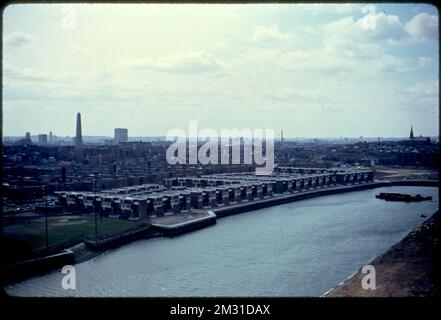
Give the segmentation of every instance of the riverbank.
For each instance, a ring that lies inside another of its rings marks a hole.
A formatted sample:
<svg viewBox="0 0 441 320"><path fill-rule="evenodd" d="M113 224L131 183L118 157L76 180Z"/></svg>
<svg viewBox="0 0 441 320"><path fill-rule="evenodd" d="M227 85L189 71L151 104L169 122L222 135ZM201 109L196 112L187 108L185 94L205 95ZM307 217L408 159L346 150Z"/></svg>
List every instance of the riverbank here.
<svg viewBox="0 0 441 320"><path fill-rule="evenodd" d="M216 224L217 217L215 213L211 210L194 210L187 214L182 214L162 217L158 217L152 220L152 227L164 236L172 237Z"/></svg>
<svg viewBox="0 0 441 320"><path fill-rule="evenodd" d="M368 264L375 267L376 275L376 290L364 290L361 285L362 278L366 275L359 270L356 274L326 294L325 297L420 297L435 296L439 295L439 290L440 280L439 276L440 264L440 241L439 237L440 227L440 215L438 211L434 215L383 254L373 260Z"/></svg>
<svg viewBox="0 0 441 320"><path fill-rule="evenodd" d="M377 181L368 183L349 185L339 185L329 188L321 188L299 192L281 194L268 199L257 200L253 201L220 208L214 208L213 210L218 218L225 217L231 215L278 205L297 201L321 196L371 189L382 187L403 186L417 186L438 187L439 183L438 180L402 180L398 181Z"/></svg>
<svg viewBox="0 0 441 320"><path fill-rule="evenodd" d="M159 217L152 221L152 227L136 234L128 233L127 238L123 235L118 236L116 240L105 241L103 246L94 246L90 240L87 246L85 242L80 242L66 249L73 252L74 259L73 263L75 264L86 261L104 253L109 249L140 239L145 239L163 236L174 236L209 226L216 223L217 218L225 217L231 215L278 205L320 196L370 189L381 187L396 186L438 186L438 181L416 180L407 180L405 181L378 181L369 183L352 185L340 185L330 188L322 188L301 192L278 195L272 198L257 200L219 208L215 208L211 211L192 212L185 214L178 214L170 216ZM53 265L52 270L60 266L58 265Z"/></svg>
<svg viewBox="0 0 441 320"><path fill-rule="evenodd" d="M77 290L64 290L60 284L62 276L60 269L6 286L5 290L8 295L23 297L235 297L318 297L355 272L359 268L387 250L433 214L438 209L438 188L412 187L394 187L351 192L315 198L235 215L217 221L216 225L176 237L161 237L133 242L102 254L97 258L75 265L77 278ZM419 203L388 202L374 198L376 193L389 192L416 193L433 196L433 200Z"/></svg>

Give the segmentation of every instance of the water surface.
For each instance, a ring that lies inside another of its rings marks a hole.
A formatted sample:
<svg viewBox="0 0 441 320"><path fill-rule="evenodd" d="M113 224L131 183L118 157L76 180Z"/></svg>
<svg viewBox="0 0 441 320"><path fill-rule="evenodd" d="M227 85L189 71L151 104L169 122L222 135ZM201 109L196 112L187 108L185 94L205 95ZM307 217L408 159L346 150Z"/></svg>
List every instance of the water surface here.
<svg viewBox="0 0 441 320"><path fill-rule="evenodd" d="M314 198L244 213L220 219L216 225L173 238L158 238L138 241L108 252L91 260L76 265L77 290L63 290L60 282L64 275L59 270L6 287L7 294L23 296L117 296L121 297L182 296L319 296L350 276L361 267L386 250L423 222L422 214L429 216L438 209L438 188L428 187L387 187ZM433 200L416 203L389 202L374 198L377 192L400 192L433 196Z"/></svg>

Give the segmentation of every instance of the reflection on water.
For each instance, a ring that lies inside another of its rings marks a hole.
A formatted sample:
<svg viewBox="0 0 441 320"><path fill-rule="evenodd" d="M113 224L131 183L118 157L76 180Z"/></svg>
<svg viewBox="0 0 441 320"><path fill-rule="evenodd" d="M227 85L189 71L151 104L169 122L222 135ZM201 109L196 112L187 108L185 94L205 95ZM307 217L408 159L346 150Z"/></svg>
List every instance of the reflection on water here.
<svg viewBox="0 0 441 320"><path fill-rule="evenodd" d="M24 296L226 296L319 296L345 279L402 238L411 230L424 221L421 214L429 216L438 209L438 189L429 187L389 187L314 198L232 216L218 220L217 225L174 238L159 238L135 242L88 261L76 265L77 290L64 290L61 286L62 273L58 271L24 281L6 288L8 294ZM374 197L375 193L382 192L401 192L434 196L433 200L417 203L387 202Z"/></svg>

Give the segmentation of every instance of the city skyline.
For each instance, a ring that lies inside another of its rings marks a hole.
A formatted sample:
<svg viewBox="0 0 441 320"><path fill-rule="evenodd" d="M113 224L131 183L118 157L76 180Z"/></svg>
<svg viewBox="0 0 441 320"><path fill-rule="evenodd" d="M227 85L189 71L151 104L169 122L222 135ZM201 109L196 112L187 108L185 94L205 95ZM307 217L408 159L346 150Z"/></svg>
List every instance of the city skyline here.
<svg viewBox="0 0 441 320"><path fill-rule="evenodd" d="M167 138L167 135L161 136L132 136L128 135L128 128L114 128L113 138L115 141L126 142L132 138ZM78 112L76 116L76 131L73 137L74 139L74 144L78 148L82 148L83 138L81 124L81 113ZM322 139L374 139L380 139L378 138L387 139L406 138L406 135L386 137L382 136L373 137L375 136L342 136L338 137L332 136L326 137L322 137ZM279 140L290 139L313 139L318 137L310 136L289 136L287 137L283 135L283 128L279 133L275 133L275 139ZM200 138L217 137L222 138L222 133L217 133L217 136L204 135L204 128L199 128L196 136ZM64 135L58 136L51 131L49 131L49 144L52 144L55 137L61 139L70 138L70 135ZM39 132L32 134L27 130L25 133L25 139L29 140L32 135L36 138L42 135L46 135L48 134ZM85 135L85 137L94 138L112 138L111 136L101 135ZM413 126L411 123L410 128L410 133L407 137L414 138ZM197 137L187 133L183 130L186 138ZM4 136L4 138L19 138L23 136ZM414 137L424 137L423 135L417 133ZM238 131L240 137L242 137L241 133L245 133L247 131ZM436 138L439 136L429 136L428 137ZM246 127L245 130L249 130Z"/></svg>
<svg viewBox="0 0 441 320"><path fill-rule="evenodd" d="M131 136L165 136L171 128L186 128L188 121L197 120L200 126L217 130L224 128L271 128L278 132L284 129L284 137L406 137L412 124L416 135L438 136L438 15L435 7L427 5L374 5L374 12L364 5L86 5L10 5L5 9L3 35L3 136L22 136L29 131L33 135L51 131L58 136L75 136L74 116L79 111L82 115L83 136L113 136L114 128L128 128ZM369 24L373 17L375 21L375 28Z"/></svg>

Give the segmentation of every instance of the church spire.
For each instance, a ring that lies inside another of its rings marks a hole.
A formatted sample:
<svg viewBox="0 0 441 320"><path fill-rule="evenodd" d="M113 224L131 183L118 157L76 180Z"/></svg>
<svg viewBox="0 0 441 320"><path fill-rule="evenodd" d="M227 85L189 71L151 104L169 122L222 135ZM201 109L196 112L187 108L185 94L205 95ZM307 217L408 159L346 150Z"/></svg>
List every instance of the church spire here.
<svg viewBox="0 0 441 320"><path fill-rule="evenodd" d="M410 139L414 139L414 137L413 128L411 124L410 137Z"/></svg>

